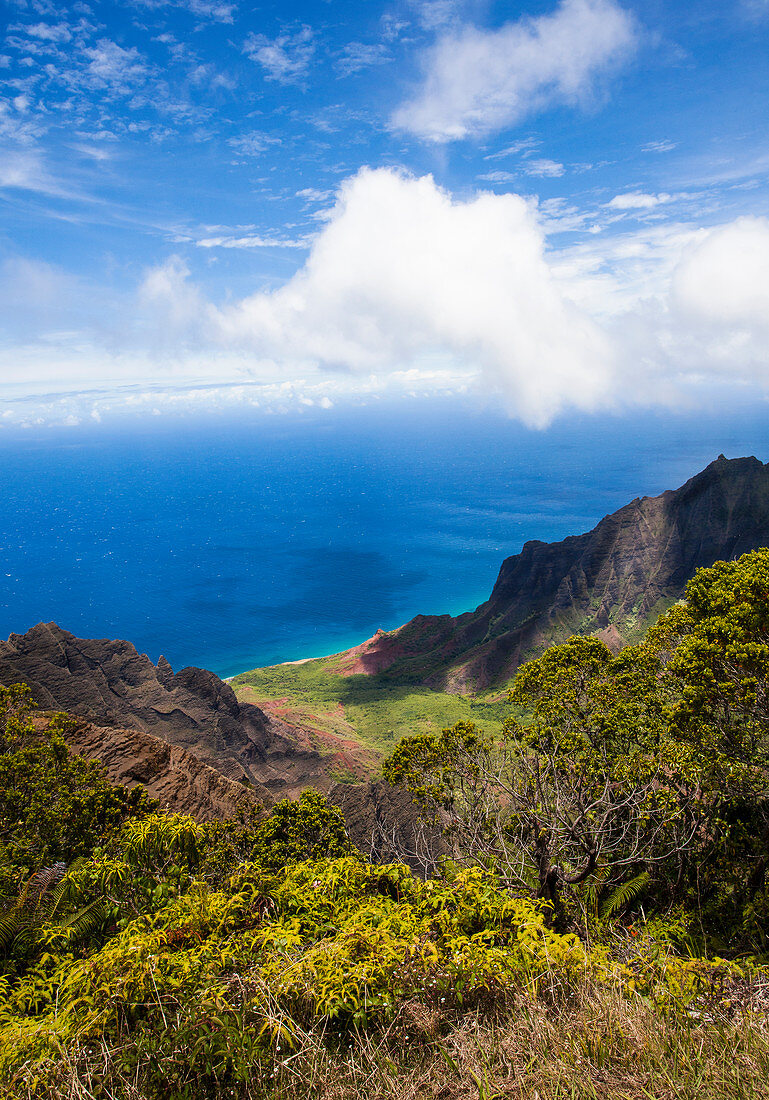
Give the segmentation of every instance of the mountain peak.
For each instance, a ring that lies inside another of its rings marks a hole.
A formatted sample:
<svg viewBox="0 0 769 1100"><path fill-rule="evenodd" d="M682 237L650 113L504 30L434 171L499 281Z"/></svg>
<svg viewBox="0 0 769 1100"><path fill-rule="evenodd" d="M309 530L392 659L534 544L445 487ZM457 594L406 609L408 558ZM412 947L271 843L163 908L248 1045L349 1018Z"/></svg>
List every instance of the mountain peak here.
<svg viewBox="0 0 769 1100"><path fill-rule="evenodd" d="M700 566L735 557L769 543L769 467L754 456L728 459L722 454L680 487L653 497L637 498L600 521L593 530L549 544L533 540L525 543L520 553L503 561L491 598L475 610L456 617L420 616L381 639L373 639L367 653L359 655L359 670L384 673L388 679L423 683L449 691L472 692L509 679L523 661L574 633L597 634L615 648L638 635L649 622L683 595L686 582Z"/></svg>

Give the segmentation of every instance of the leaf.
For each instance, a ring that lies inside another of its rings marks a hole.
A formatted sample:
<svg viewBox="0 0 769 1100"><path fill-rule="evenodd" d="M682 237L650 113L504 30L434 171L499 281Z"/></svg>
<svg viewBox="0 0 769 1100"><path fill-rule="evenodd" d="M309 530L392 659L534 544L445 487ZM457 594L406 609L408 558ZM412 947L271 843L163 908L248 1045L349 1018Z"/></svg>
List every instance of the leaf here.
<svg viewBox="0 0 769 1100"><path fill-rule="evenodd" d="M623 884L619 885L611 894L601 908L601 917L610 917L630 901L636 898L643 890L650 880L650 875L644 871Z"/></svg>

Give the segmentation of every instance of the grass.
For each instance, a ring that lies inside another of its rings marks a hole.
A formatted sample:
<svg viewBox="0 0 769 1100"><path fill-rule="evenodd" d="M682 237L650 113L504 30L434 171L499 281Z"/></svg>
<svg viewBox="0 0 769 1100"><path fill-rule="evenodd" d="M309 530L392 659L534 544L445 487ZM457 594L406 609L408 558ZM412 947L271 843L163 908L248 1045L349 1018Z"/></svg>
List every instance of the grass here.
<svg viewBox="0 0 769 1100"><path fill-rule="evenodd" d="M765 1013L747 1009L734 1017L696 1021L678 1016L670 1019L640 997L630 998L611 988L586 985L555 1006L526 992L504 1010L489 1014L472 1011L451 1020L418 1001L406 1003L386 1031L362 1031L344 1044L331 1042L321 1027L296 1033L296 1046L282 1052L279 1046L269 1068L255 1078L216 1093L241 1100L463 1100L769 1100L769 1028ZM45 1100L112 1098L116 1100L157 1100L157 1092L143 1090L141 1065L132 1082L111 1073L112 1053L106 1044L62 1051L56 1082L50 1086ZM23 1085L12 1092L13 1100L24 1100L41 1095Z"/></svg>
<svg viewBox="0 0 769 1100"><path fill-rule="evenodd" d="M404 735L436 732L461 720L474 721L484 732L497 733L508 712L507 704L492 698L478 698L449 694L414 685L396 686L377 677L364 675L340 676L325 658L295 664L279 665L243 673L233 679L232 686L240 699L260 705L281 704L281 716L301 724L308 724L321 735L325 732L352 738L381 756L389 754Z"/></svg>
<svg viewBox="0 0 769 1100"><path fill-rule="evenodd" d="M287 1060L282 1068L278 1095L294 1100L320 1095L329 1100L414 1100L436 1096L444 1100L693 1100L766 1100L769 1096L769 1030L764 1016L700 1025L662 1020L657 1012L638 998L629 1002L613 991L586 989L558 1009L526 997L506 1014L489 1020L471 1013L444 1031L418 1005L406 1006L399 1022L384 1040L362 1037L344 1059L327 1055L318 1059L313 1076Z"/></svg>

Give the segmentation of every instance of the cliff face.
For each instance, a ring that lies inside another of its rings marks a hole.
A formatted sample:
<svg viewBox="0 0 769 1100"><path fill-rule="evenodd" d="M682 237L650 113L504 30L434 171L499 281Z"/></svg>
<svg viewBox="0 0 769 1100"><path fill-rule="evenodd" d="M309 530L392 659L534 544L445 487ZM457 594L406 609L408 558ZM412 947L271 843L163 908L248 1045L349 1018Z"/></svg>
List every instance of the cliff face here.
<svg viewBox="0 0 769 1100"><path fill-rule="evenodd" d="M328 761L315 750L303 731L266 715L255 705L240 704L230 686L208 671L190 667L174 674L169 663L161 657L157 666L126 641L79 639L52 623L39 624L22 635L12 634L7 642L0 641L0 685L21 682L28 683L40 708L65 711L105 728L141 731L183 748L233 781L248 780L256 790L265 789L278 797L293 795L309 785L328 787Z"/></svg>
<svg viewBox="0 0 769 1100"><path fill-rule="evenodd" d="M722 456L677 490L635 500L602 520L592 531L552 544L527 542L519 554L504 561L489 600L474 611L458 616L419 616L390 634L379 634L340 659L340 672L384 673L387 679L422 682L447 691L473 692L509 678L524 659L573 633L599 633L610 645L619 646L652 617L682 596L686 582L698 568L769 544L769 467L754 458L727 460Z"/></svg>
<svg viewBox="0 0 769 1100"><path fill-rule="evenodd" d="M97 726L81 720L66 735L67 743L72 751L85 758L98 761L104 766L107 777L111 782L129 787L142 785L150 796L158 800L162 809L189 814L198 821L227 820L236 816L239 806L257 801L268 807L272 800L267 789L247 787L225 776L184 749L138 729L121 729Z"/></svg>

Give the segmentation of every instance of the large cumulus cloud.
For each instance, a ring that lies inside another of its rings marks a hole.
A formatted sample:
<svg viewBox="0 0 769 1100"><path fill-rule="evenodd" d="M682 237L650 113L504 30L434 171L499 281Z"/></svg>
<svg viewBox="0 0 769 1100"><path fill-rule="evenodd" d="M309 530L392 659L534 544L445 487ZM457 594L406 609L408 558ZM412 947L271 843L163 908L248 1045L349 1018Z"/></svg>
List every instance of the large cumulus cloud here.
<svg viewBox="0 0 769 1100"><path fill-rule="evenodd" d="M385 372L438 363L484 377L489 386L503 393L512 413L531 424L542 425L568 405L591 410L608 400L613 386L610 344L598 326L568 299L549 269L535 207L517 195L483 193L455 201L429 177L415 178L384 169L362 171L344 184L328 224L319 235L303 268L277 291L258 293L224 309L209 308L204 320L210 336L230 346L248 347L257 358L359 373ZM178 318L191 298L177 267L150 275L144 293L166 298L171 317Z"/></svg>

